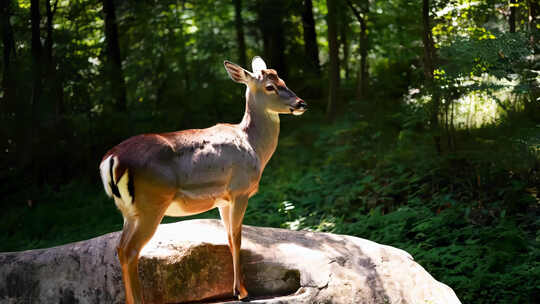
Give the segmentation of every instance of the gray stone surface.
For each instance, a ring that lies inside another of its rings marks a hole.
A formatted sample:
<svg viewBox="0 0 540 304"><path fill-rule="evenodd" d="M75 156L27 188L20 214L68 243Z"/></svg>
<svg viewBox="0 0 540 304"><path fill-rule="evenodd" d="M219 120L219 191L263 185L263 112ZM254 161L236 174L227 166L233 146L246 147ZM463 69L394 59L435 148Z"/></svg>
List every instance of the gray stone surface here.
<svg viewBox="0 0 540 304"><path fill-rule="evenodd" d="M452 289L437 281L418 264L405 251L351 236L248 226L243 227L242 266L248 292L255 297L254 303L460 303ZM46 249L7 253L0 253L0 303L124 303L124 295L120 269L115 250L120 233L116 232L89 240ZM236 303L232 298L232 261L227 244L225 231L218 220L193 220L161 225L149 244L142 250L139 270L145 299L149 303L174 303L198 300L210 302Z"/></svg>

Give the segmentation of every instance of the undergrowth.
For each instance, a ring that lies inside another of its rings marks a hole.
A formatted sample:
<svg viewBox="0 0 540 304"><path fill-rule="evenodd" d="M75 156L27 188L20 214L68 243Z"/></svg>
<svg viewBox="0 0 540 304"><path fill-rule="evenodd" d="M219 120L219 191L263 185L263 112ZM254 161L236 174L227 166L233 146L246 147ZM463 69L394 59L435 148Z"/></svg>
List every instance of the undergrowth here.
<svg viewBox="0 0 540 304"><path fill-rule="evenodd" d="M301 123L288 118L283 120L280 143L262 178L259 193L250 200L244 224L332 232L357 236L407 250L434 277L452 287L463 303L532 303L540 297L540 225L538 192L539 176L539 126L527 124L516 126L503 122L475 130L461 131L456 135L459 144L457 149L439 154L435 151L431 134L417 125L414 116L385 115L376 117L351 114L346 118L325 126L317 116L309 122L304 118ZM0 252L46 247L89 238L108 232L122 229L122 219L111 200L106 197L97 179L91 182L76 182L62 186L59 190L44 188L39 201L21 203L0 215ZM196 217L218 217L216 210ZM166 217L165 222L180 220Z"/></svg>

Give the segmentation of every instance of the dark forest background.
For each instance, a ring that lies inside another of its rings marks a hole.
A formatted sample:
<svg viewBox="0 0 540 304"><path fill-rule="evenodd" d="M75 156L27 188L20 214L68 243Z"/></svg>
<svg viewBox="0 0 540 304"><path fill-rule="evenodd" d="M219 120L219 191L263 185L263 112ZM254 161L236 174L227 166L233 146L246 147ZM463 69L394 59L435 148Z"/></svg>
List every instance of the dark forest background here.
<svg viewBox="0 0 540 304"><path fill-rule="evenodd" d="M540 5L538 0L252 0L122 0L2 0L0 10L1 33L0 146L0 188L2 208L0 215L0 252L47 247L84 239L122 229L122 217L104 193L97 169L103 153L124 139L135 134L207 127L219 122L239 123L244 111L244 88L229 79L222 65L228 59L248 68L252 57L259 54L311 108L301 117L283 116L279 145L263 176L259 193L251 199L245 218L245 224L350 234L405 249L437 279L451 286L464 303L533 303L540 298L540 201L538 192L540 177L540 74L539 53ZM198 217L219 217L215 210Z"/></svg>

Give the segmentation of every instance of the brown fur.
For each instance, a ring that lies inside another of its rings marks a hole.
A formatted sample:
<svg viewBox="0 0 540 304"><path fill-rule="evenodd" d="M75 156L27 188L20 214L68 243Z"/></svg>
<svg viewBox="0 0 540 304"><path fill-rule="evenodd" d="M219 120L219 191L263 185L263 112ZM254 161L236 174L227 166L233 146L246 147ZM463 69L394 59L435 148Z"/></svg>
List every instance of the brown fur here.
<svg viewBox="0 0 540 304"><path fill-rule="evenodd" d="M272 69L261 70L263 77L273 82L276 86L280 87L287 88L285 82L280 78L279 77L276 71Z"/></svg>
<svg viewBox="0 0 540 304"><path fill-rule="evenodd" d="M174 154L174 150L172 146L165 136L158 134L144 134L140 135L134 136L122 142L108 151L102 159L102 161L112 154L118 158L119 163L116 167L115 174L116 179L113 183L117 183L120 178L128 168L141 168L145 167L146 163L152 160L154 156L170 157Z"/></svg>

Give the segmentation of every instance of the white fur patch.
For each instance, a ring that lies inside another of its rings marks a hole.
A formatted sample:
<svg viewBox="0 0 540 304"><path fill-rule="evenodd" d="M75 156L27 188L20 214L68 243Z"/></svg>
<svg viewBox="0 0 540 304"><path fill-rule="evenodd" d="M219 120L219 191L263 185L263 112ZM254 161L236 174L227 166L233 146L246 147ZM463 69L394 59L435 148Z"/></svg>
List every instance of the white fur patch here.
<svg viewBox="0 0 540 304"><path fill-rule="evenodd" d="M111 155L101 162L100 167L100 173L103 184L105 191L109 197L112 197L112 190L110 186L110 173L109 175L110 169L110 158L113 156Z"/></svg>
<svg viewBox="0 0 540 304"><path fill-rule="evenodd" d="M122 200L127 204L131 204L133 200L133 198L130 194L128 188L129 177L128 170L130 169L126 169L117 184L118 189Z"/></svg>
<svg viewBox="0 0 540 304"><path fill-rule="evenodd" d="M113 159L114 163L113 161L112 176L112 181L114 184L118 180L116 176L116 167L117 167L119 163L118 161L118 157L114 156L113 155Z"/></svg>
<svg viewBox="0 0 540 304"><path fill-rule="evenodd" d="M253 58L252 63L252 70L255 75L259 75L263 69L267 69L266 63L264 61L261 57L257 56Z"/></svg>

